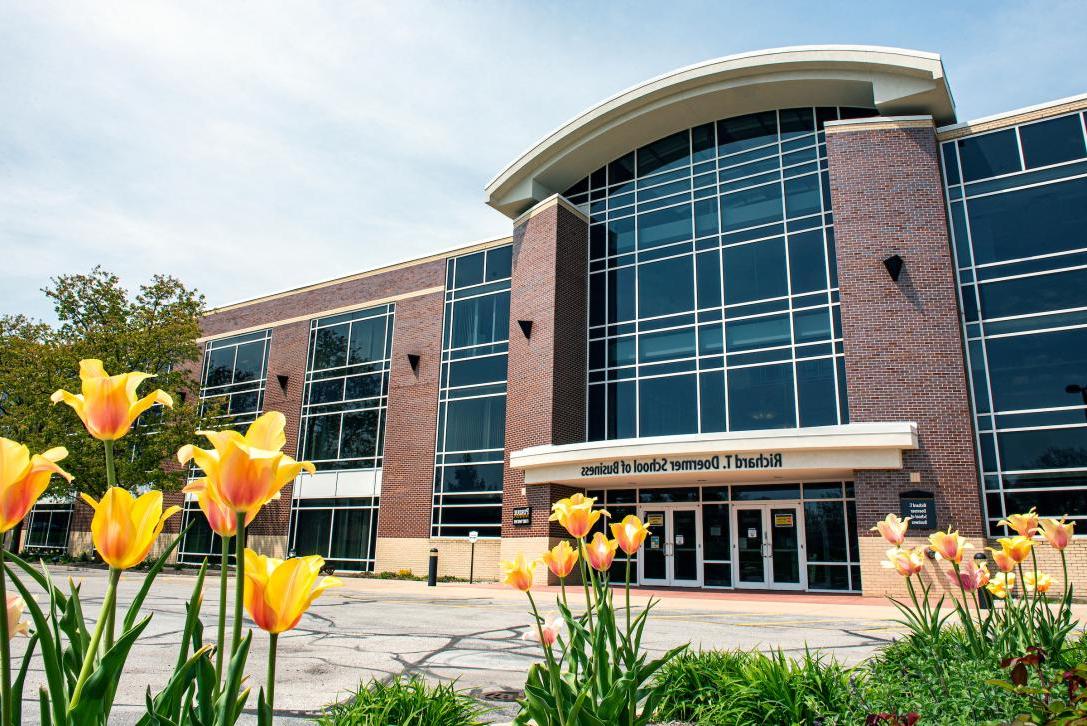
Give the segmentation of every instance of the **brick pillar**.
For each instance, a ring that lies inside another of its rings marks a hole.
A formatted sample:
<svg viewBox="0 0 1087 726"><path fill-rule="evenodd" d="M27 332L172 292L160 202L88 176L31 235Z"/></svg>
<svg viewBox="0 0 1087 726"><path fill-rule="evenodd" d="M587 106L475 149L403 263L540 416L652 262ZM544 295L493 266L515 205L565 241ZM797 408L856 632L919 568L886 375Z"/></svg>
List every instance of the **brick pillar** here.
<svg viewBox="0 0 1087 726"><path fill-rule="evenodd" d="M854 422L913 421L918 424L919 450L905 452L903 470L856 472L858 522L865 593L872 593L885 546L867 530L888 512L899 512L899 492L921 488L935 493L939 528L951 525L967 536L980 537L984 530L963 341L935 133L931 119L889 119L827 126L827 143L834 216L850 420ZM898 281L892 281L882 261L897 253L905 262ZM910 473L920 474L920 482L910 482Z"/></svg>
<svg viewBox="0 0 1087 726"><path fill-rule="evenodd" d="M587 224L583 215L558 196L545 200L515 223L511 302L506 435L506 465L504 473L502 555L507 558L520 550L534 556L560 534L557 523L548 524L551 503L577 490L559 485L525 485L523 472L509 468L509 453L531 446L580 442L585 438L585 422L587 313ZM532 507L532 526L513 526L513 509L526 506ZM526 339L518 320L532 321L531 337Z"/></svg>

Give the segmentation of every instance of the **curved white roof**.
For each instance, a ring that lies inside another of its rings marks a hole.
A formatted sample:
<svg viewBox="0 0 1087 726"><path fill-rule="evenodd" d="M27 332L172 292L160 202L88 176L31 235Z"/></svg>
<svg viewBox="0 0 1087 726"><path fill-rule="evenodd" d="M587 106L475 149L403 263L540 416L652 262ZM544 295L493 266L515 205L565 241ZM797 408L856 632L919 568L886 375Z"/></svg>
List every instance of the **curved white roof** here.
<svg viewBox="0 0 1087 726"><path fill-rule="evenodd" d="M700 63L653 78L608 98L550 133L518 157L486 185L486 203L512 218L546 197L561 192L602 165L642 145L684 129L715 120L774 108L845 105L876 108L882 115L931 115L940 124L955 122L954 105L939 55L920 51L871 46L823 45L787 47L739 54Z"/></svg>

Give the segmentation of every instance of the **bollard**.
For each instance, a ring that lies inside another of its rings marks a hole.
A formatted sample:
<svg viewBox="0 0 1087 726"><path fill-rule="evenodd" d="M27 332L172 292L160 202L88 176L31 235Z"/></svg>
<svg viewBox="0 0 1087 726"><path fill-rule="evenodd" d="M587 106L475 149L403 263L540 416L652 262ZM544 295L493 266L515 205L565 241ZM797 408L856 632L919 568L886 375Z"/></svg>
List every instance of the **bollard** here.
<svg viewBox="0 0 1087 726"><path fill-rule="evenodd" d="M977 590L978 604L979 608L988 610L992 608L993 600L991 593L984 587ZM985 563L987 556L982 552L976 552L973 556L974 561L979 567Z"/></svg>
<svg viewBox="0 0 1087 726"><path fill-rule="evenodd" d="M431 548L429 557L427 587L435 587L437 583L438 561L438 548Z"/></svg>

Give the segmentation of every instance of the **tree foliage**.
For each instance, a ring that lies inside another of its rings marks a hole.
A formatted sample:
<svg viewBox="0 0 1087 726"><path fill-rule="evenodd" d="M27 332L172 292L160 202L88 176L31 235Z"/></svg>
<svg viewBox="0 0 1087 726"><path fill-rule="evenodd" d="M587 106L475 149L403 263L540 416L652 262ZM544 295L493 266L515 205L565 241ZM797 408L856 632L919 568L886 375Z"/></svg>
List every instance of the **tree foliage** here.
<svg viewBox="0 0 1087 726"><path fill-rule="evenodd" d="M110 374L139 370L157 375L140 386L140 395L160 387L174 398L174 409L152 408L117 445L117 471L120 484L126 487L148 486L169 491L182 485L185 471L179 466L163 466L182 444L192 441L194 431L200 427L199 384L194 375L201 351L196 341L200 335L199 320L205 309L204 296L170 275L155 275L132 295L115 275L97 266L87 274L58 275L42 291L53 302L58 324L52 325L20 315L0 316L0 435L26 444L36 453L53 446L65 446L71 453L62 465L76 477L74 487L98 497L107 489L102 443L80 432L81 422L71 407L51 405L49 397L58 388L80 393L79 360L99 357ZM54 494L67 493L67 485L61 478L53 477Z"/></svg>

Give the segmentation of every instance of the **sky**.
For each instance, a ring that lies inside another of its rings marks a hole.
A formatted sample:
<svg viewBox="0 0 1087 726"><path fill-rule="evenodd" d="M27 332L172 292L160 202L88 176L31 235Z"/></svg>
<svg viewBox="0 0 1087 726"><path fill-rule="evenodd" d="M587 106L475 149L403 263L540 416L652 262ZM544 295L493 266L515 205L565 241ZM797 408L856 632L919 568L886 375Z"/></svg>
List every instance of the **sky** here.
<svg viewBox="0 0 1087 726"><path fill-rule="evenodd" d="M1087 92L1087 4L1081 0L1033 2L682 2L432 2L123 2L84 3L0 0L0 314L22 313L49 320L53 311L40 290L56 274L84 272L99 263L133 288L156 273L170 272L205 293L209 305L222 305L511 233L510 221L483 203L483 188L503 167L541 137L606 97L646 79L703 60L761 48L828 43L887 45L942 53L961 121Z"/></svg>

